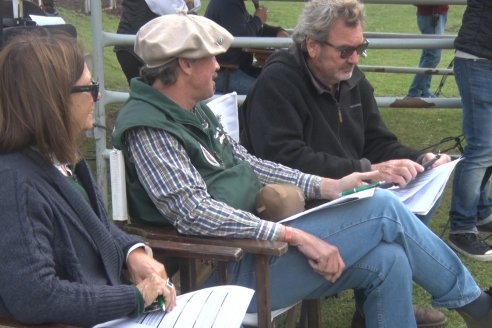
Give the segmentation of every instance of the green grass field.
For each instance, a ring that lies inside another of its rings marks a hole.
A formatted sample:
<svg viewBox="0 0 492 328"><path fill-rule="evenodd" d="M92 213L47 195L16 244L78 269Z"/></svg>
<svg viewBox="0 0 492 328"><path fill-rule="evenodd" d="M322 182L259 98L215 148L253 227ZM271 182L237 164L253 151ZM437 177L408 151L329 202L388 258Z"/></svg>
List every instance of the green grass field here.
<svg viewBox="0 0 492 328"><path fill-rule="evenodd" d="M461 134L461 109L394 109L384 108L380 110L390 128L396 133L403 143L419 149L437 142L443 138ZM411 5L386 5L366 4L368 21L366 32L390 32L419 33L416 24L415 7ZM350 321L354 308L351 292L346 292L323 302L323 326L334 328L350 327ZM361 60L361 64L372 65L383 65L417 67L420 50L369 50L369 58ZM404 96L412 79L412 75L381 73L366 74L374 87L377 96ZM289 28L294 27L303 6L302 2L261 1L270 9L269 23ZM108 48L104 53L106 87L112 90L127 90L127 85L112 49ZM68 22L76 26L80 37L88 52L91 48L91 39L89 17L82 14L60 8L60 14ZM431 222L431 227L437 234L447 238L448 213L450 201L450 183L448 183L445 196L439 211ZM465 263L482 287L492 285L491 264L481 263L463 259ZM455 35L460 27L464 6L451 6L449 13L446 34ZM448 77L441 95L445 97L459 97L453 77ZM415 303L430 307L430 299L428 294L417 286L414 293ZM465 327L464 322L455 312L444 310L449 319L448 327L455 328ZM104 15L104 30L115 33L119 17ZM445 50L439 67L447 67L453 56L452 50ZM437 87L440 77L433 77L433 91ZM107 107L108 117L116 109L117 105ZM202 0L202 14L206 7L208 0ZM247 4L252 12L252 5L248 0ZM282 327L282 322L277 326Z"/></svg>

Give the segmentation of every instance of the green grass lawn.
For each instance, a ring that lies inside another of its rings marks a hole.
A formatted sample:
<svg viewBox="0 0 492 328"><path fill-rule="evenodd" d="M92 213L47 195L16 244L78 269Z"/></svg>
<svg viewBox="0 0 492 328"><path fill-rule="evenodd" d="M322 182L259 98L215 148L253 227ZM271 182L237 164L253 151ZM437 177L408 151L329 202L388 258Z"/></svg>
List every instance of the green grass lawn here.
<svg viewBox="0 0 492 328"><path fill-rule="evenodd" d="M388 126L396 133L403 143L419 149L435 143L445 137L461 135L461 109L396 109L382 108L381 112ZM366 4L368 20L366 32L393 32L418 33L414 5L386 5ZM350 321L354 307L351 291L347 291L323 302L323 326L334 328L350 327ZM369 50L369 56L360 63L367 65L383 65L417 67L420 50ZM377 96L404 96L412 78L410 74L368 73L367 75L374 87ZM273 25L280 25L287 28L295 27L303 2L262 1L270 10L269 22ZM126 80L119 67L112 49L108 48L104 53L106 87L113 90L127 90ZM89 16L59 8L61 16L68 22L76 26L80 37L87 51L91 50ZM447 220L450 201L450 183L448 183L443 202L438 212L431 223L431 227L437 234L447 238ZM491 264L472 261L463 258L465 263L482 287L492 285ZM464 7L456 5L450 7L446 34L455 35L459 28ZM454 77L449 77L444 87L442 97L459 97L456 87ZM415 303L430 306L429 294L416 286L414 295ZM450 320L448 327L454 328L465 327L464 323L455 312L444 310ZM104 15L104 30L115 33L119 17ZM445 50L439 67L447 67L453 56L453 50ZM112 117L118 105L107 107L108 117ZM433 90L437 87L440 77L433 77ZM202 0L202 14L209 0ZM252 4L248 1L247 5L252 12Z"/></svg>

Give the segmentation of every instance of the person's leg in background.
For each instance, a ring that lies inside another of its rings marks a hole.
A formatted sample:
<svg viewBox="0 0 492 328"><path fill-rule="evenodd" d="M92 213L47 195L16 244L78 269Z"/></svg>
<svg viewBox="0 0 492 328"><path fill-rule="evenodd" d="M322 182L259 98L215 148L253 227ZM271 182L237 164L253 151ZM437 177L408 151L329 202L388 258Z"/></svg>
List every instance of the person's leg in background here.
<svg viewBox="0 0 492 328"><path fill-rule="evenodd" d="M441 14L443 15L429 16L417 15L417 23L422 34L443 34L447 20L447 14ZM407 95L410 97L434 97L434 94L430 91L432 75L416 74L409 88ZM440 49L423 49L421 55L419 63L419 68L436 68L440 61L442 50Z"/></svg>
<svg viewBox="0 0 492 328"><path fill-rule="evenodd" d="M132 49L121 48L117 48L115 51L117 59L127 80L128 84L130 84L130 80L135 77L138 77L140 73L140 69L143 65L142 61L138 57L133 51Z"/></svg>
<svg viewBox="0 0 492 328"><path fill-rule="evenodd" d="M467 59L456 57L454 65L455 78L461 95L463 107L463 116L462 121L463 133L467 142L463 155L464 159L456 166L453 184L451 209L450 214L451 229L449 239L450 246L467 256L480 261L492 261L492 248L482 240L478 234L479 230L492 232L492 216L490 207L492 203L490 196L490 176L492 164L492 94L489 87L492 83L492 61Z"/></svg>
<svg viewBox="0 0 492 328"><path fill-rule="evenodd" d="M53 0L40 0L39 2L39 6L40 6L47 16L58 16L59 14L55 8Z"/></svg>
<svg viewBox="0 0 492 328"><path fill-rule="evenodd" d="M222 68L218 73L216 80L215 78L216 86L216 93L223 94L228 93L234 91L239 95L246 95L252 85L256 81L256 77L249 74L241 69Z"/></svg>

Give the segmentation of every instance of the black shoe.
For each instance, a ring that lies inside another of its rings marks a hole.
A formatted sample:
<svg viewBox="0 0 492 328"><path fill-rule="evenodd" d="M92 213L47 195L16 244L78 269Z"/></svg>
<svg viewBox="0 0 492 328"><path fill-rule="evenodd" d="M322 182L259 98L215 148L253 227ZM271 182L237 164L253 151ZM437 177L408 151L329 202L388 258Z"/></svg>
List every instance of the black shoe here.
<svg viewBox="0 0 492 328"><path fill-rule="evenodd" d="M466 256L479 261L492 261L492 247L482 240L477 234L473 233L465 233L461 234L450 234L449 237L448 243L452 248Z"/></svg>
<svg viewBox="0 0 492 328"><path fill-rule="evenodd" d="M462 316L466 323L467 327L468 328L489 328L491 327L492 319L492 308L491 308L486 315L479 319L476 319L472 317L468 314L457 308L457 312ZM488 288L490 289L484 291L484 292L492 297L492 288Z"/></svg>
<svg viewBox="0 0 492 328"><path fill-rule="evenodd" d="M476 226L479 232L484 233L492 233L492 221L484 224L480 224L480 221L479 221Z"/></svg>

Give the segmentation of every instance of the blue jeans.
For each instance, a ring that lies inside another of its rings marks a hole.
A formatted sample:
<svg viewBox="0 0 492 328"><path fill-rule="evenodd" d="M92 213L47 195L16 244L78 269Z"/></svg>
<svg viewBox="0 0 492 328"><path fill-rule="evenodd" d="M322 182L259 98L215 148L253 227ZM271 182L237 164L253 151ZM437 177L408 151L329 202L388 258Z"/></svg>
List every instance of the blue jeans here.
<svg viewBox="0 0 492 328"><path fill-rule="evenodd" d="M432 75L416 74L411 85L410 85L407 95L413 97L432 97L433 93L430 91ZM443 34L447 20L447 14L439 15L436 26L433 26L433 16L423 16L417 15L417 24L422 34ZM419 63L419 67L424 68L436 68L440 61L442 50L440 49L423 49L421 55Z"/></svg>
<svg viewBox="0 0 492 328"><path fill-rule="evenodd" d="M247 71L240 69L230 70L226 69L222 69L218 71L217 77L215 80L216 84L216 88L215 92L219 94L223 94L228 93L234 91L239 95L247 95L250 88L256 80L257 76L261 73L261 68L251 67L251 69ZM226 83L226 75L228 75L228 83Z"/></svg>
<svg viewBox="0 0 492 328"><path fill-rule="evenodd" d="M462 127L464 136L467 142L463 155L465 158L456 166L453 184L452 200L450 213L451 227L451 233L477 232L476 226L477 221L488 218L491 214L490 207L492 203L490 196L490 176L492 168L492 94L490 90L492 83L492 60L479 60L465 59L456 57L454 64L455 77L460 93L463 106Z"/></svg>
<svg viewBox="0 0 492 328"><path fill-rule="evenodd" d="M272 305L274 309L285 307L304 299L314 299L333 295L347 289L356 289L358 293L358 304L363 310L368 328L377 327L417 327L412 305L412 279L430 293L433 298L433 305L451 308L461 307L477 298L480 294L480 289L454 252L407 209L391 192L384 190L376 190L374 197L308 214L294 221L290 221L289 225L310 233L338 247L346 266L344 273L335 283L329 282L311 268L305 256L298 251L296 247L290 247L286 255L270 258L270 270ZM232 284L255 288L255 266L253 257L248 255L241 261L231 265L229 275ZM254 297L248 310L256 313L256 301Z"/></svg>

